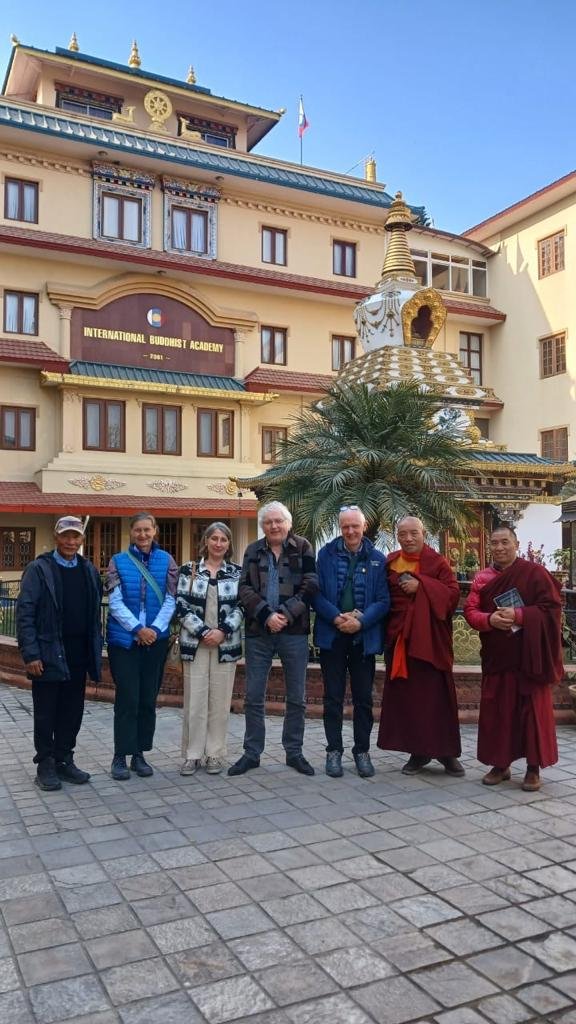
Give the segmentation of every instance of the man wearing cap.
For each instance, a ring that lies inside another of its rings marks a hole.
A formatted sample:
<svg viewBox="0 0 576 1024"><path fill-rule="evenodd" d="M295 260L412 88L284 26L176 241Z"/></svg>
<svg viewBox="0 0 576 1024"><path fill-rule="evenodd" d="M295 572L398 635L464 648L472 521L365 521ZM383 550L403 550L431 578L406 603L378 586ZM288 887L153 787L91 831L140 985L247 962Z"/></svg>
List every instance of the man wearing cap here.
<svg viewBox="0 0 576 1024"><path fill-rule="evenodd" d="M35 783L42 790L59 790L63 779L79 785L88 782L90 775L76 766L73 758L76 741L83 717L86 675L96 681L100 678L102 643L100 612L102 590L100 578L94 566L78 553L84 539L84 525L78 517L68 515L59 519L54 529L55 549L40 555L25 569L17 605L17 641L28 675L32 681L36 775Z"/></svg>

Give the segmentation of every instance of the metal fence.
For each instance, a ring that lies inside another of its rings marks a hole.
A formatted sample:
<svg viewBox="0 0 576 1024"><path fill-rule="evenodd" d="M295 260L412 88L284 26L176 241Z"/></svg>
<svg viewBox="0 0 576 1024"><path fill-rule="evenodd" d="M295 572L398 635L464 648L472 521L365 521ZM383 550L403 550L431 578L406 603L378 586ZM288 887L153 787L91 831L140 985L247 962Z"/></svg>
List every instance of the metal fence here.
<svg viewBox="0 0 576 1024"><path fill-rule="evenodd" d="M21 580L0 581L0 635L16 638L16 604L20 589ZM103 636L106 636L106 627L108 612L108 598L104 596L101 608L101 620Z"/></svg>

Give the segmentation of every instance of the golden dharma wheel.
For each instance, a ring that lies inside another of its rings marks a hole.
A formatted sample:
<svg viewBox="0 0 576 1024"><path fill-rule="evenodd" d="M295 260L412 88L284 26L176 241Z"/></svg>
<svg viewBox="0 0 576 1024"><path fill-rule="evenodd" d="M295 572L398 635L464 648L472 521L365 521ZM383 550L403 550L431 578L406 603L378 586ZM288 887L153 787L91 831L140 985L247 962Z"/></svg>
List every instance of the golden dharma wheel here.
<svg viewBox="0 0 576 1024"><path fill-rule="evenodd" d="M163 92L155 90L150 90L146 95L144 99L144 107L151 119L160 123L166 121L172 112L172 104L169 98Z"/></svg>

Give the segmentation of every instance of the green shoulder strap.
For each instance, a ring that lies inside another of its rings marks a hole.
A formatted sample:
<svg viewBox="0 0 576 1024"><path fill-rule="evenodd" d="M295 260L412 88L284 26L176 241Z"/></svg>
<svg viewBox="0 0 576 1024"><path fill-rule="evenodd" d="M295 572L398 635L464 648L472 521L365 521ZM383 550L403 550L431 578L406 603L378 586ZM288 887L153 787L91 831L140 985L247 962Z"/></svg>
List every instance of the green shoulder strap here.
<svg viewBox="0 0 576 1024"><path fill-rule="evenodd" d="M161 605L164 603L164 597L158 584L148 569L132 552L128 550L127 555L138 569L141 574L152 589Z"/></svg>

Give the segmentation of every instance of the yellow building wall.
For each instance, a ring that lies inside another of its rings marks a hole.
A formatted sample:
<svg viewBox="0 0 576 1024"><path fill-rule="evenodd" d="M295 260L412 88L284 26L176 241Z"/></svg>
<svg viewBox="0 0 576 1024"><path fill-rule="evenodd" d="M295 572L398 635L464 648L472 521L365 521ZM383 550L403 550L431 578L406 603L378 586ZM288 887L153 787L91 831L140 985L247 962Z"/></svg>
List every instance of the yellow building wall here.
<svg viewBox="0 0 576 1024"><path fill-rule="evenodd" d="M494 439L507 443L510 450L540 452L540 431L568 426L569 459L576 458L576 302L574 298L574 281L576 277L576 194L500 233L485 240L499 251L491 263L492 298L495 304L506 309L507 322L495 328L492 349L491 375L506 405L495 421ZM540 375L540 339L559 332L566 332L566 373L542 379ZM565 269L544 278L538 278L538 241L561 230L565 231Z"/></svg>

